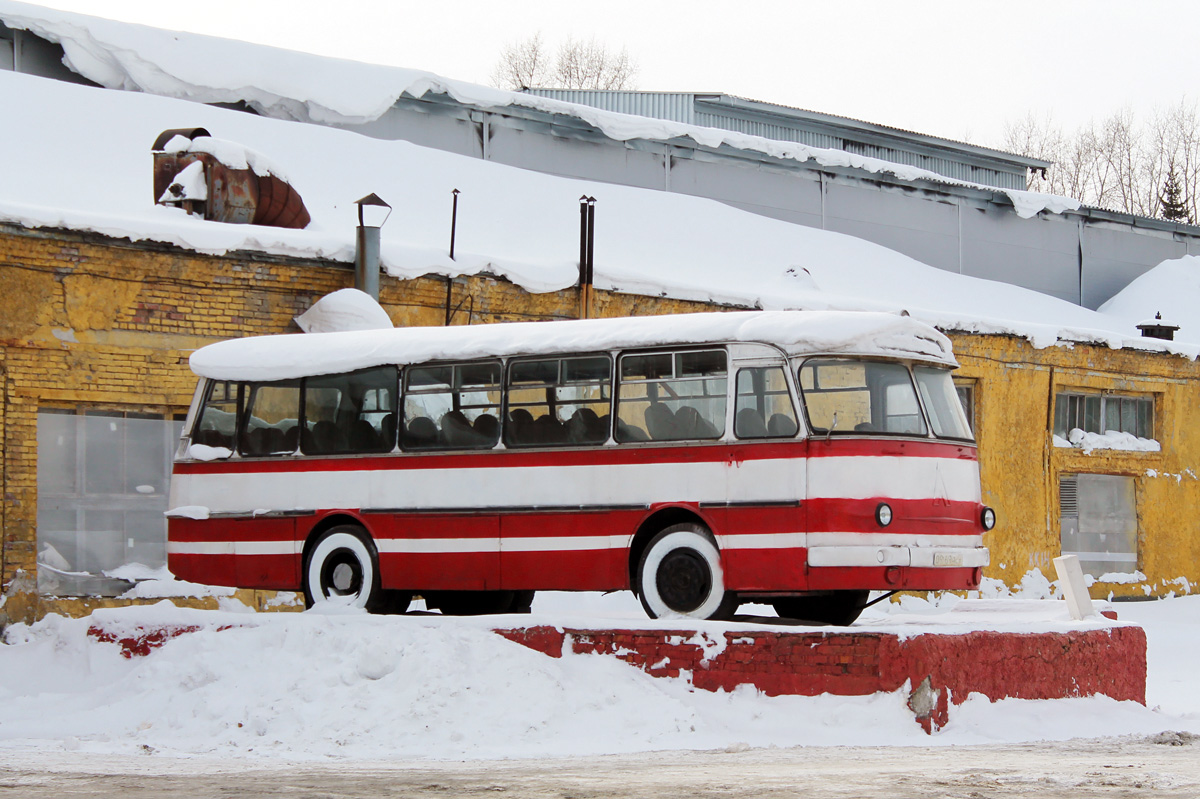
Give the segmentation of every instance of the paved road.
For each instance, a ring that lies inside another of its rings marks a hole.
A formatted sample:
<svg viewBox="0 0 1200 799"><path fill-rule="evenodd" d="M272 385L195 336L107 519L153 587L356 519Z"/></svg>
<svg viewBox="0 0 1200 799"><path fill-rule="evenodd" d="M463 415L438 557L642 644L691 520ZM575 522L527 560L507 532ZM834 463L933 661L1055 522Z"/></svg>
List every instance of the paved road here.
<svg viewBox="0 0 1200 799"><path fill-rule="evenodd" d="M823 799L985 799L1019 797L1090 799L1113 797L1200 797L1200 736L1166 734L1152 738L999 746L922 748L826 748L670 753L528 761L523 760L406 764L353 763L287 764L267 761L166 758L153 752L124 758L68 753L0 752L0 797L128 799L225 799L236 796L341 799L376 797L467 797L504 795L535 799L591 799L595 797L731 799L805 796Z"/></svg>

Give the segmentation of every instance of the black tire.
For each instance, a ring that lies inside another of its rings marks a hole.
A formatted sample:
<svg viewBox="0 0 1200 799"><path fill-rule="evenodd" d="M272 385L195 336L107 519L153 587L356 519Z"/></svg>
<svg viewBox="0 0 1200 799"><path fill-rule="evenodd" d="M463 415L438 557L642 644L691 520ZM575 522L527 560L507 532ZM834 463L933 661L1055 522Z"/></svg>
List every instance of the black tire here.
<svg viewBox="0 0 1200 799"><path fill-rule="evenodd" d="M534 591L500 591L462 591L430 592L425 595L428 607L440 609L444 615L468 616L514 613L529 613L534 595Z"/></svg>
<svg viewBox="0 0 1200 799"><path fill-rule="evenodd" d="M719 551L709 531L700 525L685 523L671 526L657 533L644 550L636 569L635 590L647 615L656 618L730 619L740 603L736 595L725 590Z"/></svg>
<svg viewBox="0 0 1200 799"><path fill-rule="evenodd" d="M345 601L348 597L350 605L363 608L372 613L380 612L388 602L387 592L382 590L376 549L369 535L360 526L348 524L333 527L318 536L310 547L304 565L303 584L306 606L311 607L318 603L337 599Z"/></svg>
<svg viewBox="0 0 1200 799"><path fill-rule="evenodd" d="M771 603L780 617L837 626L849 626L860 616L869 598L869 590L847 590L793 597L778 598Z"/></svg>

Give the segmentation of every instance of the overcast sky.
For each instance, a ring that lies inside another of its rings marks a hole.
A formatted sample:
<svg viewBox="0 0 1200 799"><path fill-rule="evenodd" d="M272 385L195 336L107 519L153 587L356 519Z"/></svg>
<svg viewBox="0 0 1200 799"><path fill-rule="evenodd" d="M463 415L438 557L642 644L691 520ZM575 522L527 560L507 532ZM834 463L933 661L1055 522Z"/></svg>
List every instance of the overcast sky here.
<svg viewBox="0 0 1200 799"><path fill-rule="evenodd" d="M240 39L328 55L422 69L458 79L487 84L502 47L540 31L546 44L592 37L614 49L627 48L639 66L638 89L719 92L841 115L951 138L998 146L1005 123L1031 113L1051 116L1069 130L1129 105L1144 121L1157 109L1200 97L1200 47L1196 46L1200 7L1194 0L1005 0L1001 3L958 0L824 2L745 0L739 4L720 2L512 0L497 3L469 0L205 0L200 4L147 0L44 0L44 5L157 26Z"/></svg>

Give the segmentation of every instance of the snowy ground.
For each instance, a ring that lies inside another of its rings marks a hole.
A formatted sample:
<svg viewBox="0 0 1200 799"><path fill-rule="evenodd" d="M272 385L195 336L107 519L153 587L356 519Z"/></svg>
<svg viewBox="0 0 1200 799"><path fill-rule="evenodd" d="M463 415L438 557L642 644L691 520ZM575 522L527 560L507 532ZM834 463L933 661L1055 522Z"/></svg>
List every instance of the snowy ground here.
<svg viewBox="0 0 1200 799"><path fill-rule="evenodd" d="M270 762L395 762L591 756L671 750L738 750L773 747L996 745L1102 736L1152 736L1167 730L1200 734L1200 689L1191 677L1200 655L1200 596L1117 605L1122 620L1145 626L1149 640L1148 706L1097 698L1044 701L971 699L951 711L950 725L931 738L920 730L900 693L860 697L764 697L746 689L727 694L692 690L686 680L654 678L611 657L580 655L551 659L488 632L491 626L528 624L649 626L631 595L541 595L532 616L459 619L428 615L373 617L351 612L287 614L181 610L167 605L96 612L107 624L197 623L208 629L173 640L146 658L123 659L114 645L97 643L85 636L92 619L49 618L31 627L12 626L0 651L0 751L4 758L156 755L169 757L234 759L249 767ZM856 626L904 633L933 628L951 633L967 615L982 628L1053 629L1102 621L1070 622L1060 601L997 600L993 604L911 601L868 611ZM728 624L709 623L701 629L726 630Z"/></svg>

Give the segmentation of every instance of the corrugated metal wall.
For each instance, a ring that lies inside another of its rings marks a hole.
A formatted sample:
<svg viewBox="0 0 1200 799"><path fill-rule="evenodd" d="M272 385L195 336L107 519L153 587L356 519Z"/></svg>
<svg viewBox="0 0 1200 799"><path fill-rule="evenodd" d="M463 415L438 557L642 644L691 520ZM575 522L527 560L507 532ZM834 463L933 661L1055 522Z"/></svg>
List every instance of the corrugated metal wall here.
<svg viewBox="0 0 1200 799"><path fill-rule="evenodd" d="M1006 169L999 165L995 168L973 164L954 158L952 150L947 149L945 156L859 141L831 132L824 126L811 125L802 120L771 120L752 113L713 111L710 104L697 102L697 97L715 97L690 93L644 92L550 89L530 89L529 93L606 110L727 130L780 141L795 142L814 147L844 150L864 156L925 169L952 179L1009 189L1026 189L1026 170L1019 167Z"/></svg>
<svg viewBox="0 0 1200 799"><path fill-rule="evenodd" d="M551 89L528 89L527 93L615 112L673 121L689 124L707 124L697 122L694 107L695 93L647 92Z"/></svg>

